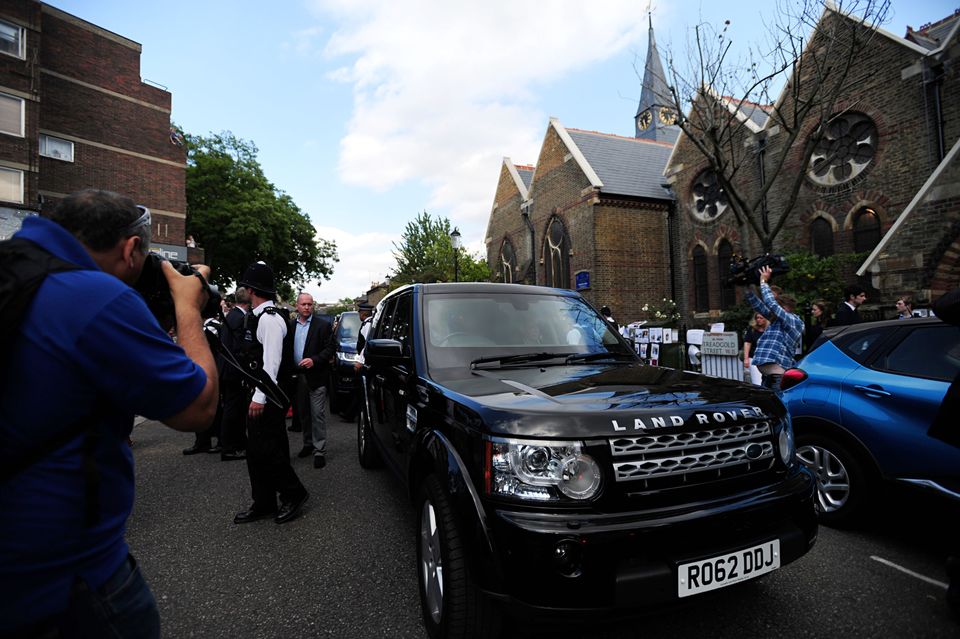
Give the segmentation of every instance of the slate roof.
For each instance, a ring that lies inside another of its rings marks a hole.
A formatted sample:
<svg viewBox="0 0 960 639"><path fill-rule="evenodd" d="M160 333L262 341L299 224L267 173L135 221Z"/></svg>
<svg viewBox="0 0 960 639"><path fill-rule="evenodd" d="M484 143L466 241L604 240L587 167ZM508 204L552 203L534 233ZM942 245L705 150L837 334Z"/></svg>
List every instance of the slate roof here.
<svg viewBox="0 0 960 639"><path fill-rule="evenodd" d="M661 185L664 181L663 172L673 147L673 143L665 143L568 128L567 132L602 182L601 193L669 200L673 198Z"/></svg>
<svg viewBox="0 0 960 639"><path fill-rule="evenodd" d="M526 189L529 191L533 176L535 167L528 165L514 165Z"/></svg>
<svg viewBox="0 0 960 639"><path fill-rule="evenodd" d="M930 50L936 49L943 44L944 40L950 34L960 17L960 12L955 12L954 14L934 23L929 24L921 27L915 31L909 27L905 38Z"/></svg>

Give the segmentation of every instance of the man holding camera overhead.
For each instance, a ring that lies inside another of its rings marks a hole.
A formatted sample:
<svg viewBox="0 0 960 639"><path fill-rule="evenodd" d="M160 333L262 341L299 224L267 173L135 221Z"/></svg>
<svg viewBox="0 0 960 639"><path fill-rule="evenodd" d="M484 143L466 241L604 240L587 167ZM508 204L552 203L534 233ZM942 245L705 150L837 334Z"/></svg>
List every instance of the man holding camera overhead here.
<svg viewBox="0 0 960 639"><path fill-rule="evenodd" d="M200 277L179 274L167 261L162 266L175 310L179 344L172 342L132 285L136 283L147 259L152 230L149 210L116 193L86 189L66 197L48 218L28 217L16 237L76 267L46 275L27 307L19 326L10 327L10 346L0 370L0 630L1 636L159 637L160 629L156 603L125 542L124 533L134 496L133 456L127 442L136 414L156 419L179 431L197 431L206 428L215 417L218 395L217 369L201 327L201 313L207 294Z"/></svg>
<svg viewBox="0 0 960 639"><path fill-rule="evenodd" d="M762 374L761 384L767 388L778 389L784 372L792 366L802 338L804 325L803 320L792 312L797 304L792 297L773 291L769 283L772 272L771 266L764 266L758 269L760 297L752 290L747 291L746 298L754 309L768 319L769 325L758 340L752 360Z"/></svg>

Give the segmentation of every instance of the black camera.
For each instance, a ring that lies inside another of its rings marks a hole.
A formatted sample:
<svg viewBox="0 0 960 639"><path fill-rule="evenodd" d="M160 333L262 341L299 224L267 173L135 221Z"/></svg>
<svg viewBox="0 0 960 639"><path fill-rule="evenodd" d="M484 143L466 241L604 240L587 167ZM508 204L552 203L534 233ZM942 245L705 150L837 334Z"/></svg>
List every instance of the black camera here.
<svg viewBox="0 0 960 639"><path fill-rule="evenodd" d="M161 264L165 259L154 253L149 253L146 258L141 275L133 288L139 292L146 302L148 307L166 331L175 325L175 308L167 279L162 270ZM221 297L216 287L210 285L199 272L187 263L176 260L167 260L181 275L196 275L201 281L208 295L207 302L201 310L201 316L205 319L219 317L221 313Z"/></svg>
<svg viewBox="0 0 960 639"><path fill-rule="evenodd" d="M781 255L764 254L764 255L748 260L744 258L735 256L730 265L730 274L726 281L727 285L739 285L760 284L759 270L763 267L770 266L773 275L789 272L789 265L787 259Z"/></svg>

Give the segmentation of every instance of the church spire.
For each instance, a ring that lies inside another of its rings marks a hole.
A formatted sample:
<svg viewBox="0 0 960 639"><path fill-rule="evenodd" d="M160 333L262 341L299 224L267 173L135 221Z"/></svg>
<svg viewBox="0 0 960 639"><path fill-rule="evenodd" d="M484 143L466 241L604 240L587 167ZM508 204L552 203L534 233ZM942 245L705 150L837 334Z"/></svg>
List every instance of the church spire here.
<svg viewBox="0 0 960 639"><path fill-rule="evenodd" d="M649 26L648 48L645 65L641 95L635 119L635 134L637 138L672 141L676 140L676 114L657 47L652 22L652 12L648 12Z"/></svg>

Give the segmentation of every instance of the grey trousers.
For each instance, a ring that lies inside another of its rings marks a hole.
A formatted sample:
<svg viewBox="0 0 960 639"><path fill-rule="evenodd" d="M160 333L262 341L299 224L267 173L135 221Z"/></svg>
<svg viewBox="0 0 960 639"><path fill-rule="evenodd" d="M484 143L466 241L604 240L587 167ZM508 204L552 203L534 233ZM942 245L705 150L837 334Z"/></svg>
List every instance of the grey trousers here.
<svg viewBox="0 0 960 639"><path fill-rule="evenodd" d="M326 425L326 404L327 396L326 387L322 386L314 390L310 389L305 377L300 375L297 381L297 410L302 430L303 446L314 446L314 454L322 456L326 454L326 442L327 438Z"/></svg>

